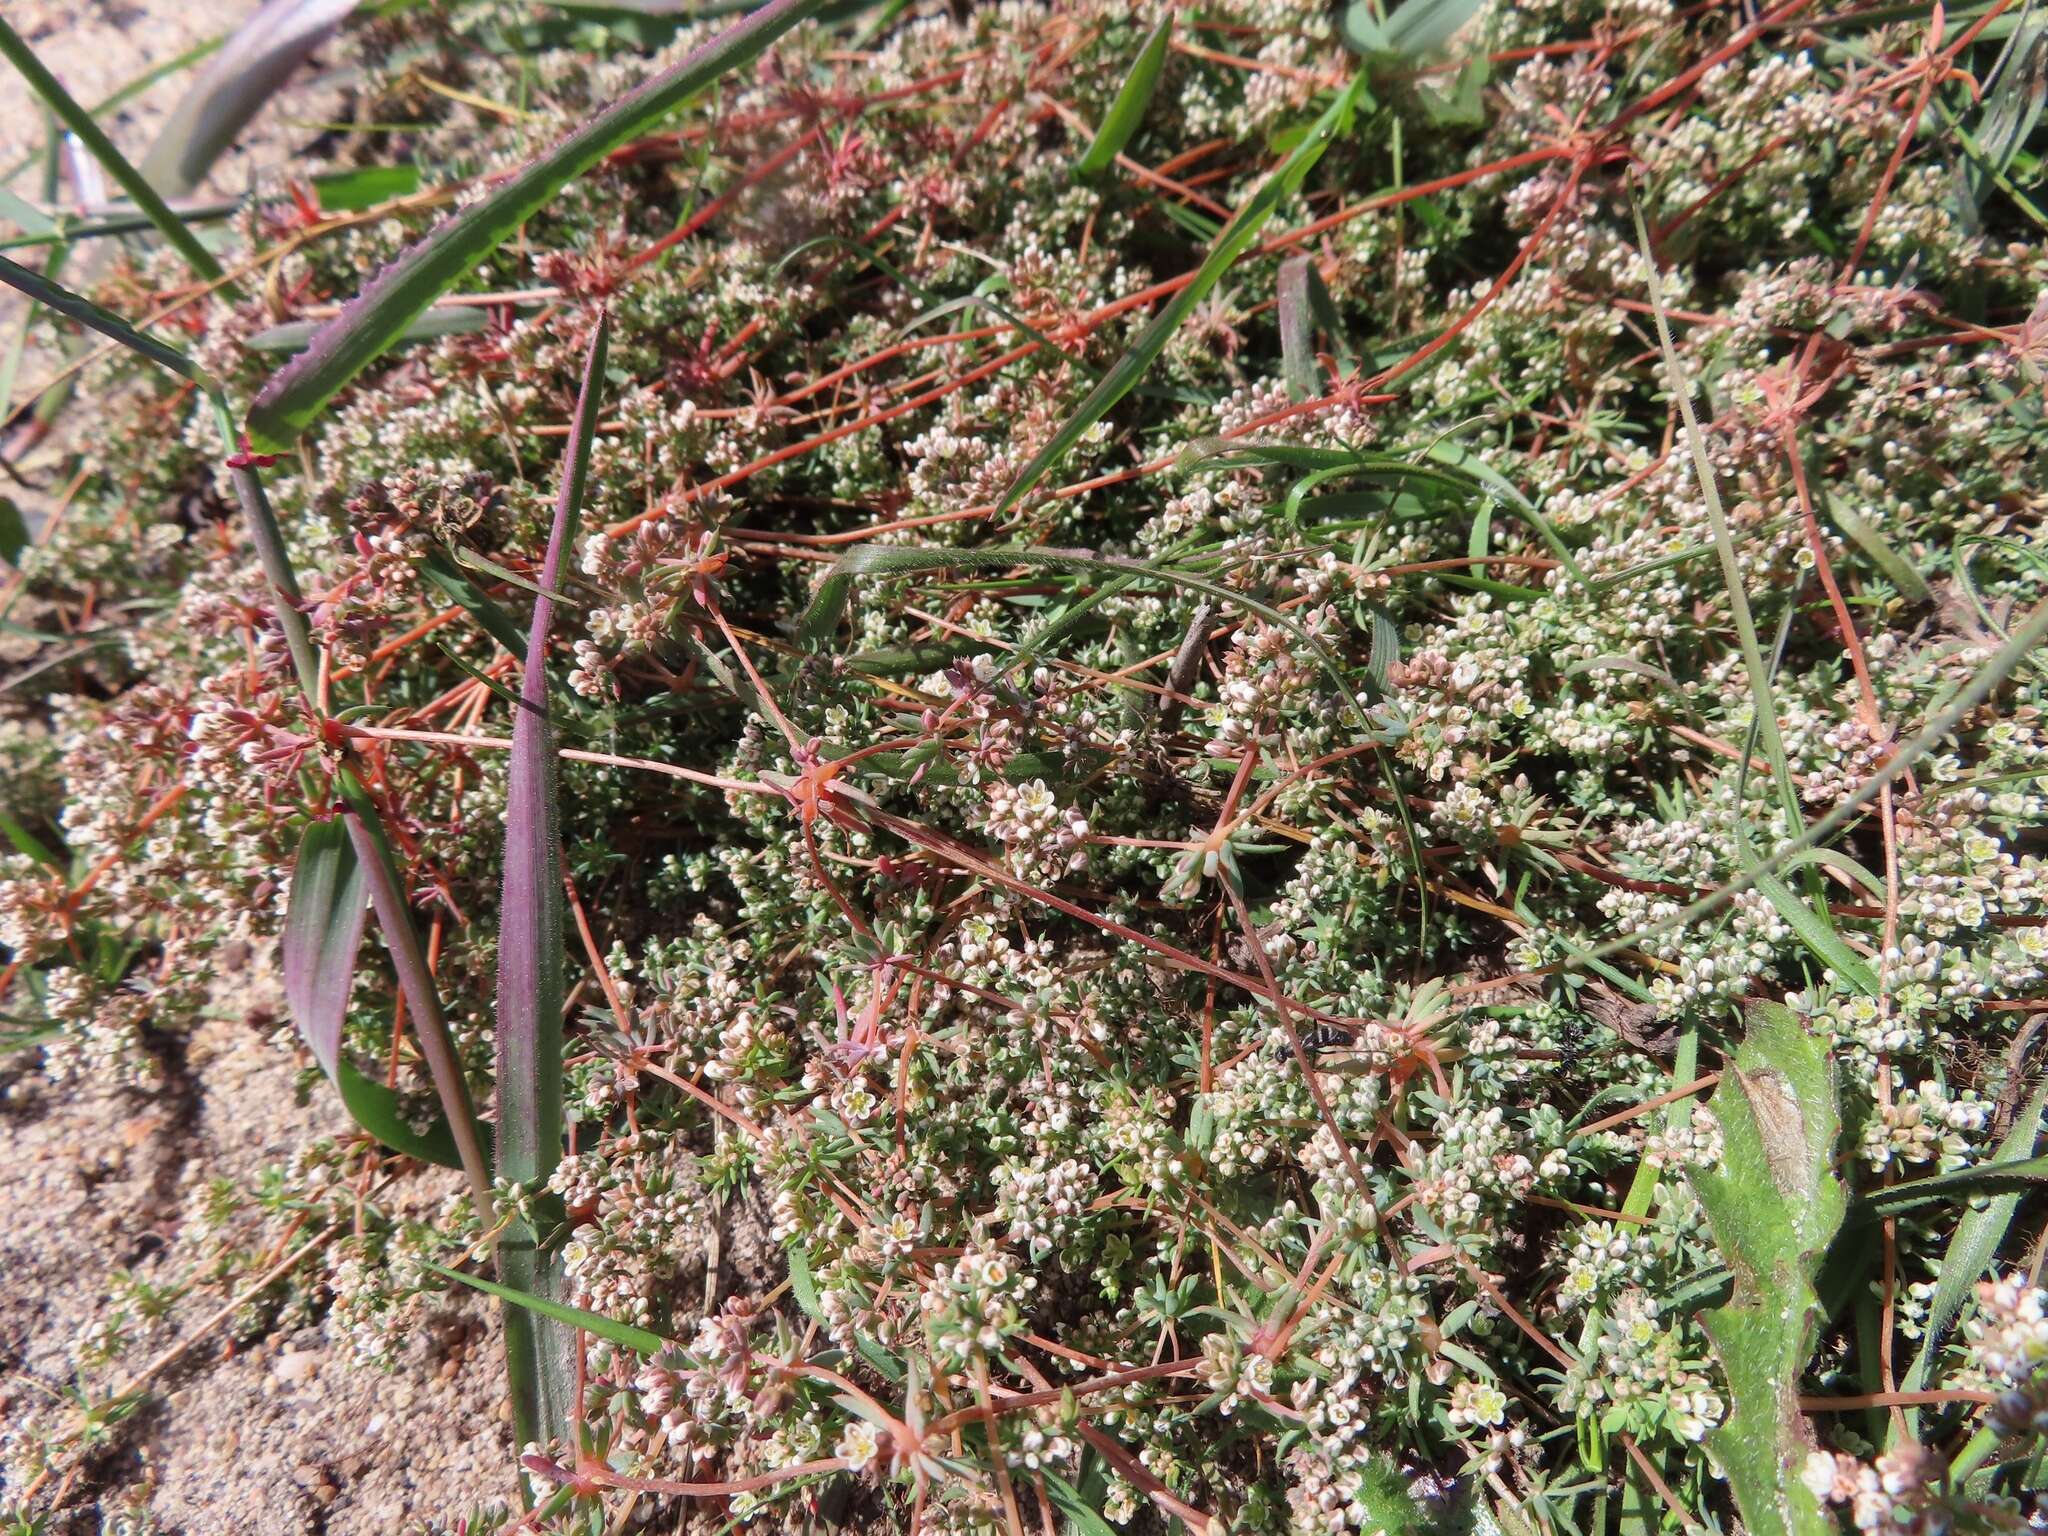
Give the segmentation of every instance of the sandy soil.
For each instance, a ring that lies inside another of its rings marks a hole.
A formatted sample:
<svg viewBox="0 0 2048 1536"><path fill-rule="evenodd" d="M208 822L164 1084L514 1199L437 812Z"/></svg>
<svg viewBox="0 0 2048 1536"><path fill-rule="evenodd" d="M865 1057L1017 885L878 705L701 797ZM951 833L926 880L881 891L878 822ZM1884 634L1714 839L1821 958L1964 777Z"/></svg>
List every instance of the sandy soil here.
<svg viewBox="0 0 2048 1536"><path fill-rule="evenodd" d="M509 1436L503 1426L501 1349L485 1306L457 1299L415 1339L398 1372L386 1375L351 1364L318 1325L269 1335L238 1349L223 1327L206 1328L223 1299L215 1292L186 1298L157 1330L90 1380L102 1394L188 1339L192 1349L153 1382L150 1403L74 1474L51 1534L107 1530L116 1512L146 1507L165 1536L237 1531L391 1535L497 1494L509 1466ZM331 1099L295 1102L292 1061L267 1040L273 1014L260 1010L211 1019L187 1042L156 1093L60 1091L16 1063L0 1103L0 1271L0 1423L18 1425L49 1410L74 1377L73 1344L99 1313L116 1269L165 1278L173 1272L190 1193L216 1176L247 1186L312 1138L347 1128ZM418 1176L391 1198L408 1207L429 1210L450 1187L438 1174Z"/></svg>

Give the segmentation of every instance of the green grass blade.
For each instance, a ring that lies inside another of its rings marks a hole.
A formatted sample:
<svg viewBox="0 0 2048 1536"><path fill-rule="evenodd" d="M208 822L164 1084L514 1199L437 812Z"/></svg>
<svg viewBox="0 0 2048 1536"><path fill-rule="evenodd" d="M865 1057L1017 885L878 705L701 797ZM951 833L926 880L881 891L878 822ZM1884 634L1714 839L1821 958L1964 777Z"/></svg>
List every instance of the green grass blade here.
<svg viewBox="0 0 2048 1536"><path fill-rule="evenodd" d="M1924 577L1843 497L1829 491L1827 501L1830 519L1877 565L1883 574L1905 597L1918 602L1932 601L1934 595Z"/></svg>
<svg viewBox="0 0 2048 1536"><path fill-rule="evenodd" d="M554 1321L577 1328L650 1357L668 1346L668 1341L650 1331L605 1317L597 1313L542 1297L509 1285L492 1281L428 1261L423 1261L424 1267L442 1276Z"/></svg>
<svg viewBox="0 0 2048 1536"><path fill-rule="evenodd" d="M392 341L393 346L424 339L435 339L450 335L479 333L489 328L490 316L484 308L472 305L450 305L427 310L410 321ZM311 321L293 321L269 327L250 336L245 344L252 352L301 353L309 347L319 332L320 323Z"/></svg>
<svg viewBox="0 0 2048 1536"><path fill-rule="evenodd" d="M218 391L210 376L180 351L140 331L111 312L38 273L0 255L0 280L49 308L72 319L193 382L211 394Z"/></svg>
<svg viewBox="0 0 2048 1536"><path fill-rule="evenodd" d="M1755 885L1813 954L1862 995L1875 998L1879 991L1877 976L1868 964L1850 948L1833 928L1817 916L1813 909L1772 873L1758 868L1753 872Z"/></svg>
<svg viewBox="0 0 2048 1536"><path fill-rule="evenodd" d="M1348 122L1366 84L1360 73L1317 120L1305 137L1218 236L1192 280L1179 290L1012 483L999 502L995 515L1000 517L1024 498L1052 466L1061 461L1083 435L1139 383L1176 331L1247 248L1280 202L1297 190L1332 139Z"/></svg>
<svg viewBox="0 0 2048 1536"><path fill-rule="evenodd" d="M526 639L506 612L446 555L438 551L430 551L418 564L418 573L451 600L468 612L486 632L512 655L523 662L526 655Z"/></svg>
<svg viewBox="0 0 2048 1536"><path fill-rule="evenodd" d="M1090 145L1075 168L1078 176L1094 176L1110 167L1138 129L1159 82L1169 50L1172 22L1170 15L1158 24L1146 41Z"/></svg>
<svg viewBox="0 0 2048 1536"><path fill-rule="evenodd" d="M2016 1216L2023 1193L2003 1193L1963 1214L1936 1271L1936 1285L1925 1316L1920 1350L1899 1386L1902 1391L1922 1391L1931 1380L1942 1344L1975 1284L1987 1273ZM1994 1156L1993 1163L2011 1163L2031 1158L2042 1131L2044 1113L2048 1113L2048 1080L2044 1080L2029 1100ZM1907 1434L1917 1437L1918 1409L1908 1409L1904 1425ZM1891 1443L1900 1443L1896 1422Z"/></svg>
<svg viewBox="0 0 2048 1536"><path fill-rule="evenodd" d="M80 106L42 64L33 51L4 19L0 19L0 53L18 70L32 90L92 154L200 277L211 282L223 277L222 268L149 182L119 151L88 111Z"/></svg>
<svg viewBox="0 0 2048 1536"><path fill-rule="evenodd" d="M2005 1161L1994 1161L1869 1192L1856 1200L1851 1214L1862 1219L1880 1218L1940 1203L1953 1203L1986 1191L2023 1196L2048 1185L2048 1157L2037 1156Z"/></svg>
<svg viewBox="0 0 2048 1536"><path fill-rule="evenodd" d="M644 83L473 204L457 213L383 269L363 292L317 334L308 349L272 377L258 395L248 418L249 436L259 449L278 452L297 440L324 404L402 337L408 324L551 200L563 185L588 171L617 146L651 129L698 91L754 59L777 38L818 9L825 0L772 0L667 70Z"/></svg>

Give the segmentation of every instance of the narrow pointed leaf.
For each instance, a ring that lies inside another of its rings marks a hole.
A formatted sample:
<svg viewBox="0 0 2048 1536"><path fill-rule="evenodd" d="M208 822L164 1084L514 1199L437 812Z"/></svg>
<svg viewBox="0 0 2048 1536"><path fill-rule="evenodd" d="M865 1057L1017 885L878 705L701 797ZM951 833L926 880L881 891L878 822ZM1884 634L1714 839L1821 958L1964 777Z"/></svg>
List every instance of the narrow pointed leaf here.
<svg viewBox="0 0 2048 1536"><path fill-rule="evenodd" d="M140 331L111 312L42 275L0 255L0 280L49 308L76 321L199 385L203 389L213 392L216 386L208 375L180 351Z"/></svg>
<svg viewBox="0 0 2048 1536"><path fill-rule="evenodd" d="M451 335L478 333L488 328L490 317L485 309L472 305L450 305L427 310L409 322L394 340L393 345ZM311 321L294 321L267 328L249 337L245 343L250 350L259 352L300 353L305 351L319 332L319 323Z"/></svg>
<svg viewBox="0 0 2048 1536"><path fill-rule="evenodd" d="M650 1331L580 1308L425 1260L424 1268L546 1318L585 1331L648 1356L653 1356L668 1346L668 1341Z"/></svg>
<svg viewBox="0 0 2048 1536"><path fill-rule="evenodd" d="M1863 1219L1891 1215L1936 1204L1961 1203L1985 1192L2023 1195L2048 1185L2048 1156L1986 1163L1869 1192L1857 1200L1853 1214Z"/></svg>
<svg viewBox="0 0 2048 1536"><path fill-rule="evenodd" d="M1277 318L1284 376L1295 400L1305 400L1321 394L1314 340L1314 331L1319 324L1329 337L1332 351L1342 363L1349 365L1351 352L1343 337L1341 321L1332 298L1311 256L1296 256L1282 263L1277 280Z"/></svg>
<svg viewBox="0 0 2048 1536"><path fill-rule="evenodd" d="M1244 252L1280 202L1297 190L1332 139L1348 124L1366 83L1361 72L1318 119L1300 144L1289 154L1218 236L1192 280L1172 297L1113 368L1100 381L1004 493L996 511L998 518L1023 499L1051 467L1060 462L1085 433L1137 385L1178 329Z"/></svg>
<svg viewBox="0 0 2048 1536"><path fill-rule="evenodd" d="M288 1007L303 1040L330 1079L335 1079L350 992L368 912L367 885L342 823L337 817L310 822L302 838L294 868L285 926L280 945L282 977Z"/></svg>
<svg viewBox="0 0 2048 1536"><path fill-rule="evenodd" d="M1092 141L1076 168L1078 175L1090 177L1110 167L1134 135L1155 92L1168 53L1172 23L1170 14L1149 36Z"/></svg>
<svg viewBox="0 0 2048 1536"><path fill-rule="evenodd" d="M1876 998L1879 992L1877 976L1866 961L1847 945L1837 932L1775 875L1759 868L1755 872L1755 884L1805 945L1842 980L1866 997Z"/></svg>
<svg viewBox="0 0 2048 1536"><path fill-rule="evenodd" d="M1920 1350L1899 1386L1903 1391L1921 1390L1931 1382L1944 1340L1975 1286L1988 1272L2016 1217L2022 1193L2001 1193L1981 1206L1964 1212L1937 1269L1935 1290L1927 1307ZM2048 1081L2044 1081L2030 1097L1994 1156L2003 1165L2031 1157L2043 1129L2044 1115L2048 1115ZM1918 1408L1907 1409L1904 1428L1907 1435L1917 1436ZM1893 1445L1900 1441L1899 1425L1894 1424Z"/></svg>
<svg viewBox="0 0 2048 1536"><path fill-rule="evenodd" d="M249 416L249 434L259 450L280 451L297 439L324 404L397 341L416 316L545 206L565 184L591 169L611 150L651 129L695 93L752 59L823 4L823 0L771 0L669 69L644 83L470 206L457 213L383 269L357 299L316 335L308 349L270 379L258 396Z"/></svg>
<svg viewBox="0 0 2048 1536"><path fill-rule="evenodd" d="M503 1178L529 1185L544 1181L559 1160L561 1146L565 904L561 876L556 764L546 685L546 661L556 588L579 518L605 365L608 319L601 319L592 338L564 460L559 495L540 574L513 737L507 804L497 992L498 1167ZM574 1407L574 1335L552 1322L518 1313L507 1313L507 1347L518 1432L522 1442L566 1435ZM513 1223L500 1243L500 1274L505 1284L547 1299L560 1282L558 1268L538 1249L538 1234L524 1223Z"/></svg>
<svg viewBox="0 0 2048 1536"><path fill-rule="evenodd" d="M431 551L420 561L418 572L450 599L469 613L486 632L516 658L523 661L526 655L526 639L503 609L451 560L439 551Z"/></svg>

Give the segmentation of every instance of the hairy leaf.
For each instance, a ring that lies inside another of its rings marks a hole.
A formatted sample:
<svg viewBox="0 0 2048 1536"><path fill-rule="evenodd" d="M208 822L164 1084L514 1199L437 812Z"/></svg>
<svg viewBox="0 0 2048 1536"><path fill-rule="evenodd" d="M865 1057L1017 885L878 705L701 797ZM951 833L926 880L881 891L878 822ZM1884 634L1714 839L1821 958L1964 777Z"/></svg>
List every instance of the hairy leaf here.
<svg viewBox="0 0 2048 1536"><path fill-rule="evenodd" d="M1845 1213L1845 1195L1830 1167L1840 1124L1834 1069L1821 1043L1782 1005L1759 1004L1749 1011L1747 1033L1710 1104L1725 1140L1721 1168L1689 1176L1734 1280L1731 1300L1702 1317L1728 1381L1730 1405L1726 1420L1706 1441L1711 1458L1727 1480L1751 1536L1831 1536L1835 1525L1798 1476L1814 1441L1799 1404L1799 1388L1821 1317L1813 1279Z"/></svg>

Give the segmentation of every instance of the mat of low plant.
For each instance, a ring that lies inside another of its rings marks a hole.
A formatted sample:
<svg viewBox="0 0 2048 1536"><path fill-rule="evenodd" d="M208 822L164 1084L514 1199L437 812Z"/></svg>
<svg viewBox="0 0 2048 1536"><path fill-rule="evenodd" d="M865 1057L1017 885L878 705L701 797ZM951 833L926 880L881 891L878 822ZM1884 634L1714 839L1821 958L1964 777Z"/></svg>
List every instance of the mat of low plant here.
<svg viewBox="0 0 2048 1536"><path fill-rule="evenodd" d="M308 1094L339 1096L357 1133L314 1143L258 1190L216 1185L152 1279L126 1282L80 1350L76 1403L9 1431L4 1496L29 1529L147 1387L172 1287L216 1294L242 1333L316 1318L368 1368L402 1369L425 1312L470 1289L502 1306L517 1448L445 1530L763 1529L1566 1533L2006 1530L2039 1521L2048 1415L2044 825L2048 283L2039 182L2048 19L2036 6L1249 0L671 8L273 2L268 20L138 170L2 22L0 40L73 146L1 198L0 277L33 300L0 365L17 445L58 434L42 525L7 519L0 987L18 1069L147 1092L229 956L272 956ZM292 177L215 206L187 196L272 83L337 24L357 83ZM462 1170L435 1222L399 1220L380 1197L437 1164ZM97 160L129 202L84 207L74 169ZM24 356L57 358L59 382L14 400Z"/></svg>

